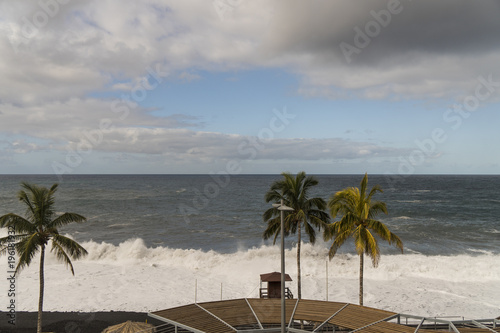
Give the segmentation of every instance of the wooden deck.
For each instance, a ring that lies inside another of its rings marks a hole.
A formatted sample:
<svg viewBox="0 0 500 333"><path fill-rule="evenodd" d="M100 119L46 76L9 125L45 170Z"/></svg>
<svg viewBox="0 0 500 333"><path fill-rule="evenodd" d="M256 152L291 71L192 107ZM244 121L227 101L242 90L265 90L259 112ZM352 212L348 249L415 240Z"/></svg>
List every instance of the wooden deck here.
<svg viewBox="0 0 500 333"><path fill-rule="evenodd" d="M269 331L279 326L281 319L281 299L235 299L225 301L207 302L188 305L150 313L149 315L175 326L197 333L233 333L248 330L254 332L263 331ZM346 303L309 300L286 299L286 311L287 325L293 328L295 332L321 332L323 327L340 331L358 333L417 333L416 327L399 324L394 322L400 315L393 312L362 306ZM457 329L459 333L500 333L498 329L500 322L497 320L494 328L463 326ZM419 328L418 333L445 332L450 332L450 330L439 330Z"/></svg>

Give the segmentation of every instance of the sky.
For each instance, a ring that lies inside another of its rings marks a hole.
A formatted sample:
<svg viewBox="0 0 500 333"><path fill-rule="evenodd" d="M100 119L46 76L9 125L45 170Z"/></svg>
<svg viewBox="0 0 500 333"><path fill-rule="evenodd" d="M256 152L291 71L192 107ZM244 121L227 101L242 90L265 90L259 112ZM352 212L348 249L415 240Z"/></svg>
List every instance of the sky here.
<svg viewBox="0 0 500 333"><path fill-rule="evenodd" d="M415 174L498 174L500 169L500 115L500 2L493 0L416 0L325 1L243 0L124 1L116 0L49 0L31 1L1 0L0 5L0 174L55 174L61 178L70 174L224 174L269 174L304 171L311 174L391 174L403 176Z"/></svg>

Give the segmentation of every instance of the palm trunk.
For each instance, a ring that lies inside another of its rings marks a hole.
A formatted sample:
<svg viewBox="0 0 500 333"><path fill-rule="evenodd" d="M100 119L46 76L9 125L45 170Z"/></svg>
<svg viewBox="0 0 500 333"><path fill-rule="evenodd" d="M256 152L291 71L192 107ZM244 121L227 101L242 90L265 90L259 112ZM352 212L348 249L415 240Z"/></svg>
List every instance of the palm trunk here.
<svg viewBox="0 0 500 333"><path fill-rule="evenodd" d="M300 262L301 242L301 224L299 221L298 227L298 231L297 229L298 235L297 254L297 267L298 285L298 298L300 301L301 297L301 275Z"/></svg>
<svg viewBox="0 0 500 333"><path fill-rule="evenodd" d="M42 317L43 307L44 285L44 261L45 249L45 245L42 245L41 249L40 264L39 274L40 280L39 302L38 311L37 333L41 333L42 331Z"/></svg>
<svg viewBox="0 0 500 333"><path fill-rule="evenodd" d="M360 256L360 266L359 285L359 305L363 306L363 276L364 258L364 253L361 253Z"/></svg>

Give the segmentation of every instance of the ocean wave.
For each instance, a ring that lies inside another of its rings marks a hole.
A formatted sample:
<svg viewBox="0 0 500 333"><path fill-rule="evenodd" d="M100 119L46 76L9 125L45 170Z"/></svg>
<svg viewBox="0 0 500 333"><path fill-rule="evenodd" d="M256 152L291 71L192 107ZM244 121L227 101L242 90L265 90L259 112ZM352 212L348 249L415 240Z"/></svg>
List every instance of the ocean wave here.
<svg viewBox="0 0 500 333"><path fill-rule="evenodd" d="M49 252L46 257L46 295L44 307L49 311L78 311L89 312L107 310L122 311L153 311L195 302L195 292L198 302L212 301L222 299L258 297L261 274L280 270L280 252L278 246L263 245L227 254L211 251L171 248L163 246L149 247L139 237L115 245L104 242L98 243L93 241L81 242L89 253L85 258L73 262L75 277ZM461 315L479 317L487 317L497 312L500 305L500 293L496 287L500 276L500 269L497 264L500 256L488 254L449 256L429 256L413 254L382 255L379 265L376 269L366 259L364 273L366 305L393 311L427 316L446 315ZM301 258L303 298L325 300L327 289L329 300L357 303L358 292L359 256L348 253L340 253L331 260L327 259L328 252L325 247L303 244ZM37 259L19 275L19 311L35 311L37 304ZM286 249L286 271L293 280L286 285L297 295L297 273L296 248Z"/></svg>
<svg viewBox="0 0 500 333"><path fill-rule="evenodd" d="M126 227L132 225L131 223L115 223L117 224L112 224L105 227L109 228L117 228Z"/></svg>
<svg viewBox="0 0 500 333"><path fill-rule="evenodd" d="M399 220L408 220L413 218L406 216L397 216L399 217L395 217L392 219Z"/></svg>
<svg viewBox="0 0 500 333"><path fill-rule="evenodd" d="M90 254L83 261L110 263L117 265L146 264L190 270L194 268L207 271L214 270L228 270L232 271L231 266L237 272L241 270L240 263L245 261L245 267L253 271L261 267L268 267L273 270L279 270L279 246L263 245L248 249L240 248L236 253L221 253L214 251L204 251L197 249L183 249L171 248L163 246L147 247L142 239L137 238L128 240L117 245L106 243L87 242L81 243ZM497 265L500 255L494 255L490 251L472 250L470 255L465 254L451 256L431 255L424 255L412 250L405 254L382 254L378 268L372 267L368 257L365 261L366 278L378 280L391 280L402 277L414 277L434 279L457 282L464 281L491 281L500 279L500 269ZM319 274L323 270L328 257L328 248L321 246L315 246L307 243L302 245L301 259L304 271L308 270L314 275ZM354 278L358 275L359 264L357 255L348 253L342 253L333 258L328 264L335 269L336 275L346 278ZM287 265L293 273L296 268L296 247L285 250ZM483 275L476 272L486 270Z"/></svg>
<svg viewBox="0 0 500 333"><path fill-rule="evenodd" d="M492 255L495 254L491 251L479 249L469 248L467 250L474 253L478 253L488 255Z"/></svg>

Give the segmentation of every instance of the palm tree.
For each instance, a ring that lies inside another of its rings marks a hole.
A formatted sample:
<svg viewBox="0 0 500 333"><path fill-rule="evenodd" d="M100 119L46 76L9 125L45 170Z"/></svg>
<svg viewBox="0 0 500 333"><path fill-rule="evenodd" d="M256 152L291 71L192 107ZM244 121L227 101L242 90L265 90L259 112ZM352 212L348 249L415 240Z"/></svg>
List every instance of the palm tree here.
<svg viewBox="0 0 500 333"><path fill-rule="evenodd" d="M285 236L297 233L297 265L298 287L298 299L301 299L301 280L300 257L302 234L302 228L303 228L311 243L315 244L316 236L315 228L321 229L325 227L328 220L328 214L324 211L326 208L326 202L321 198L309 198L309 192L312 187L317 185L318 181L313 176L306 176L306 173L302 171L295 176L287 172L282 173L283 179L274 182L265 196L266 202L280 203L282 199L285 205L295 210L285 212L284 224ZM276 207L267 209L263 215L263 220L269 224L263 234L263 238L268 239L274 236L273 245L280 234L281 219L280 218L280 212Z"/></svg>
<svg viewBox="0 0 500 333"><path fill-rule="evenodd" d="M40 281L38 315L37 332L42 333L42 321L44 286L44 261L46 248L51 240L51 253L53 250L57 258L69 266L74 276L74 270L70 258L77 259L87 254L86 250L75 241L59 234L58 228L73 222L84 222L87 218L74 213L65 213L56 217L54 206L55 201L54 195L59 185L55 184L49 189L23 182L20 187L24 188L18 194L19 200L27 206L26 218L10 213L0 217L0 227L12 229L15 234L0 239L0 254L5 254L12 243L20 258L15 270L16 276L24 267L29 266L36 254L40 251L39 277Z"/></svg>
<svg viewBox="0 0 500 333"><path fill-rule="evenodd" d="M386 203L372 200L373 196L378 192L383 192L379 185L374 186L367 194L368 177L366 173L361 182L360 188L350 187L336 193L329 199L328 206L333 220L337 215L341 214L341 219L328 225L324 233L324 237L326 241L334 239L329 251L329 256L330 260L333 258L340 246L342 246L346 240L352 237L354 240L355 247L360 259L359 292L359 304L363 306L363 276L364 254L369 255L375 268L378 264L380 256L380 251L377 240L374 236L374 234L403 251L403 244L399 237L394 234L381 222L374 219L376 215L382 212L387 214Z"/></svg>

